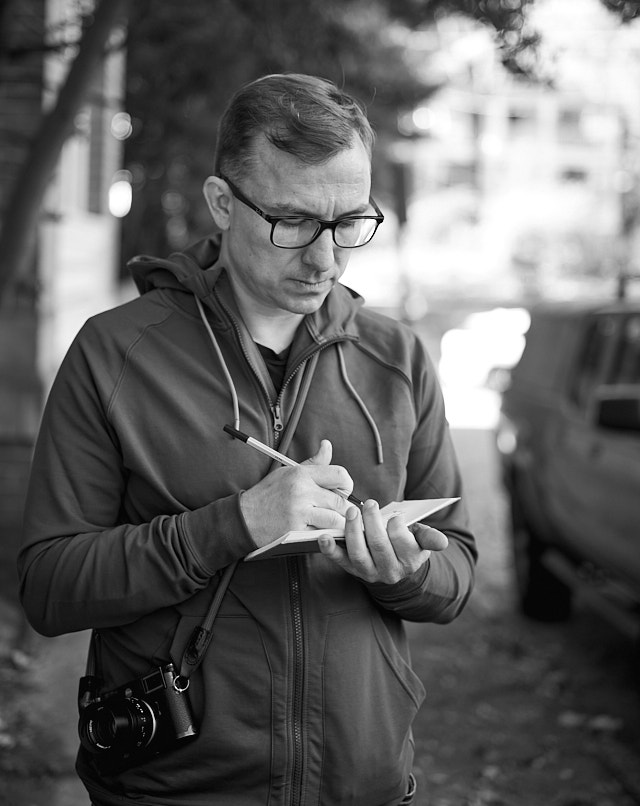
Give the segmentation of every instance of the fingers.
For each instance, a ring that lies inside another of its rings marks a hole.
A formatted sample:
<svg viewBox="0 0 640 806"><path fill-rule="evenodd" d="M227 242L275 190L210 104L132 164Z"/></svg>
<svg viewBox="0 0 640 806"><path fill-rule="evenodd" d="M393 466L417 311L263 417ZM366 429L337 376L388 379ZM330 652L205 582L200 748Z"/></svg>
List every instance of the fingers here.
<svg viewBox="0 0 640 806"><path fill-rule="evenodd" d="M377 564L387 564L394 559L392 550L387 536L386 529L379 514L379 508L377 502L368 499L365 504L361 517L357 509L351 506L346 516L345 535L349 557L355 565L368 575Z"/></svg>
<svg viewBox="0 0 640 806"><path fill-rule="evenodd" d="M355 507L350 506L346 514L345 523L345 548L340 547L332 538L321 538L318 543L322 553L352 575L369 582L377 581L379 573L376 562L386 568L389 563L394 564L393 550L389 551L390 547L388 537L386 551L382 534L386 534L376 502L367 500L362 515ZM365 537L364 522L367 522L367 533Z"/></svg>
<svg viewBox="0 0 640 806"><path fill-rule="evenodd" d="M305 526L320 528L344 528L344 517L349 505L345 498L332 489L342 482L347 484L350 480L343 468L327 465L313 467L308 465L303 468L284 468L271 474L272 478L281 473L282 481L275 492L281 506L296 514L298 519L304 522ZM347 481L343 480L346 475Z"/></svg>
<svg viewBox="0 0 640 806"><path fill-rule="evenodd" d="M326 535L319 538L318 543L321 553L323 554L342 568L348 573L361 578L366 578L357 572L350 555L345 548L339 546L333 537ZM345 521L345 538L355 527L357 530L360 520L360 513L353 507L349 505Z"/></svg>
<svg viewBox="0 0 640 806"><path fill-rule="evenodd" d="M380 514L378 506L375 502L367 502L363 516L366 543L371 560L367 564L367 558L360 555L357 560L361 568L366 570L368 580L385 582L391 584L395 583L417 571L429 559L430 551L421 548L400 517L390 519L386 525Z"/></svg>
<svg viewBox="0 0 640 806"><path fill-rule="evenodd" d="M332 444L329 440L323 439L317 452L315 455L307 459L300 464L304 465L328 465L331 463L332 453Z"/></svg>
<svg viewBox="0 0 640 806"><path fill-rule="evenodd" d="M248 530L257 545L264 545L287 531L314 528L344 529L344 516L350 504L336 490L345 490L345 495L351 492L353 483L347 471L342 467L328 464L331 460L332 449L329 440L323 440L317 453L302 466L278 468L242 494L240 501L242 513Z"/></svg>
<svg viewBox="0 0 640 806"><path fill-rule="evenodd" d="M386 525L375 501L367 501L362 515L352 506L346 513L345 538L346 550L337 545L334 540L322 540L319 545L322 552L346 571L368 582L382 582L393 584L414 573L427 561L432 551L444 550L448 544L446 535L421 523L415 530L407 528L399 517L392 518Z"/></svg>
<svg viewBox="0 0 640 806"><path fill-rule="evenodd" d="M332 445L329 440L323 439L316 454L303 462L301 464L310 475L314 482L320 487L342 493L346 498L353 490L353 481L345 468L338 465L331 465L332 453ZM324 506L336 509L343 515L346 509L343 503L333 501L333 505L328 500Z"/></svg>
<svg viewBox="0 0 640 806"><path fill-rule="evenodd" d="M441 532L425 524L419 523L411 525L410 529L421 548L433 551L438 551L446 549L448 545L448 538Z"/></svg>
<svg viewBox="0 0 640 806"><path fill-rule="evenodd" d="M345 527L345 517L340 510L315 506L309 509L306 520L309 527L317 529L339 529L341 532ZM344 499L340 499L343 510L345 507Z"/></svg>

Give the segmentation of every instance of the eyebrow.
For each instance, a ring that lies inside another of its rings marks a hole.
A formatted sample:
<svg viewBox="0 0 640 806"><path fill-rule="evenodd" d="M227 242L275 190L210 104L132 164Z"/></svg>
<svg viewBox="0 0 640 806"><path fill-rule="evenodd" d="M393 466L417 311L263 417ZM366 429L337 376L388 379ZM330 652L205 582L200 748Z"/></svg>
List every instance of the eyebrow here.
<svg viewBox="0 0 640 806"><path fill-rule="evenodd" d="M272 209L279 211L271 215L279 215L311 218L320 220L319 216L312 212L306 212L292 204L285 204L275 205ZM371 206L370 198L367 202L350 211L339 216L333 220L338 220L352 216L364 215Z"/></svg>

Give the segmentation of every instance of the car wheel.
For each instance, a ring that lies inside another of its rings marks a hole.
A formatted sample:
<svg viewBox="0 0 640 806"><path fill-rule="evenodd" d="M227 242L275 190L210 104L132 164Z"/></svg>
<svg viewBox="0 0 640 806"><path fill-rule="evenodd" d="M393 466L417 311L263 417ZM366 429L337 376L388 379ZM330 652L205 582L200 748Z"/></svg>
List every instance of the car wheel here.
<svg viewBox="0 0 640 806"><path fill-rule="evenodd" d="M556 577L542 562L542 557L545 547L543 543L537 539L526 522L522 509L513 493L511 497L511 533L515 575L519 605L522 612L528 617L536 620L549 622L566 620L571 612L571 589Z"/></svg>

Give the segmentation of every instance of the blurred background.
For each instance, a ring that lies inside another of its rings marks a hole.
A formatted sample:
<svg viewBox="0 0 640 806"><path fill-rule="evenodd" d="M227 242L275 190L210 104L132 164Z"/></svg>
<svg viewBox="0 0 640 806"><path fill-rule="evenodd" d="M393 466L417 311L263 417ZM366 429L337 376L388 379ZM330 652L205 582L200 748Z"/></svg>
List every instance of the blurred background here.
<svg viewBox="0 0 640 806"><path fill-rule="evenodd" d="M166 256L207 234L213 227L200 188L211 171L218 118L231 93L242 83L268 72L309 72L332 79L362 100L377 132L372 192L386 216L371 246L355 252L342 281L358 291L370 305L413 326L424 339L441 375L450 420L468 471L479 523L498 540L504 540L504 509L490 441L499 416L501 373L514 366L522 353L532 307L544 300L612 301L638 298L640 203L640 0L305 0L162 0L0 0L0 612L16 613L15 557L30 457L46 393L72 338L88 317L136 295L124 264L137 253ZM493 591L494 601L509 595L508 560L500 542L485 592ZM482 442L469 440L468 431L490 435ZM12 615L12 631L24 629ZM4 725L0 706L0 751Z"/></svg>
<svg viewBox="0 0 640 806"><path fill-rule="evenodd" d="M267 72L292 70L322 74L351 90L366 106L378 134L373 186L387 218L371 247L354 255L345 280L372 305L412 323L428 322L439 361L440 335L453 328L444 343L443 372L447 386L483 373L485 366L515 361L527 318L516 310L542 298L615 297L637 266L640 105L640 34L633 0L380 0L376 2L311 0L303 5L292 0L208 0L93 4L90 0L2 0L0 10L0 469L9 463L11 478L20 472L19 444L31 445L45 392L71 339L88 316L133 295L125 264L135 254L167 255L211 231L212 224L200 190L211 169L217 118L237 85ZM1 506L11 509L13 492L2 485Z"/></svg>
<svg viewBox="0 0 640 806"><path fill-rule="evenodd" d="M0 4L0 475L0 507L17 518L25 457L33 440L44 395L73 336L88 316L134 295L124 264L136 253L166 255L205 235L213 227L201 195L202 180L211 172L217 118L234 88L266 72L293 70L321 74L352 90L365 104L378 133L373 187L387 218L371 247L354 255L345 280L373 306L416 325L427 322L437 361L444 332L443 380L450 386L516 359L527 316L516 310L542 298L614 298L637 268L640 107L640 34L635 0L311 0L303 5L292 0L210 0L94 3L90 0L3 0Z"/></svg>

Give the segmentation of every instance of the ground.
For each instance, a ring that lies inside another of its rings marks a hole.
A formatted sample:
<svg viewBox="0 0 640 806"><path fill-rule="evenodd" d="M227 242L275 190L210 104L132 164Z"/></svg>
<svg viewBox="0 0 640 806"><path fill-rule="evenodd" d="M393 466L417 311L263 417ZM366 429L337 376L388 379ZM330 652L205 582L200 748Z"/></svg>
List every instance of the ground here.
<svg viewBox="0 0 640 806"><path fill-rule="evenodd" d="M636 647L579 601L571 620L562 624L537 624L518 616L512 580L511 560L506 530L506 505L500 487L490 431L454 431L465 478L466 491L481 549L477 588L465 612L452 625L412 625L414 664L429 691L416 727L417 773L423 794L417 806L628 806L640 803L640 707Z"/></svg>
<svg viewBox="0 0 640 806"><path fill-rule="evenodd" d="M465 479L465 496L470 508L481 551L476 591L462 616L451 625L409 625L414 663L428 694L415 725L416 755L415 772L420 787L415 806L632 806L640 803L640 716L634 646L579 602L570 621L559 625L537 625L518 616L514 603L504 499L500 490L491 431L478 429L453 431ZM15 607L5 601L0 606L0 769L0 805L6 806L88 806L88 800L73 774L77 678L82 674L87 634L33 641L28 655L12 652L10 640L20 625Z"/></svg>

